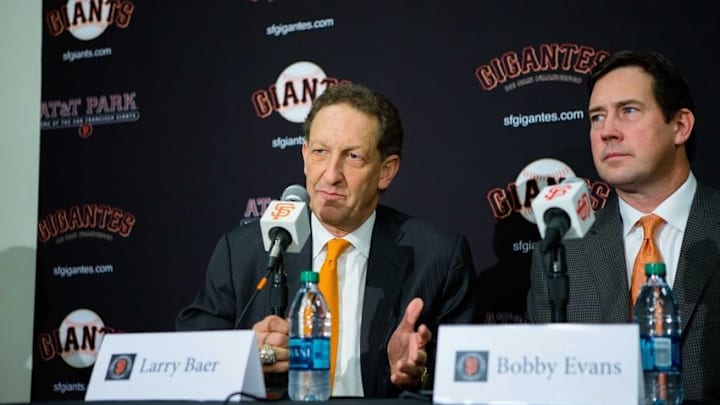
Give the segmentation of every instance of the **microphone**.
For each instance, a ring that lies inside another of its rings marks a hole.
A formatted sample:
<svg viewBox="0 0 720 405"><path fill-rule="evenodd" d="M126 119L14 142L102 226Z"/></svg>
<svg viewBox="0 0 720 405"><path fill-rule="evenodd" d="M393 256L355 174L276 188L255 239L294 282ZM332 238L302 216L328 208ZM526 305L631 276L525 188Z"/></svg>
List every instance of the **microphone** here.
<svg viewBox="0 0 720 405"><path fill-rule="evenodd" d="M265 250L269 252L267 268L268 274L272 273L272 277L270 293L270 304L272 314L284 317L287 304L288 294L287 277L282 268L282 256L286 251L292 253L300 253L310 234L309 217L306 206L308 195L304 187L297 185L291 185L285 189L280 200L272 200L260 220L261 228Z"/></svg>
<svg viewBox="0 0 720 405"><path fill-rule="evenodd" d="M301 251L310 235L310 227L306 204L308 200L308 194L303 186L295 184L287 187L284 191L280 200L272 200L261 217L260 223L264 247L269 254L268 269L275 268L283 252L296 253Z"/></svg>
<svg viewBox="0 0 720 405"><path fill-rule="evenodd" d="M545 253L558 247L562 239L573 239L583 237L595 221L595 216L591 206L590 193L585 180L578 178L569 178L559 184L546 186L532 202L532 207L542 240L539 244L540 252Z"/></svg>
<svg viewBox="0 0 720 405"><path fill-rule="evenodd" d="M569 178L558 184L544 187L531 204L540 233L543 238L539 244L540 252L544 255L551 252L546 273L548 293L551 309L551 322L567 322L567 305L569 298L569 281L567 275L565 255L561 240L579 238L585 235L595 221L594 211L592 209L589 191L585 180L577 178Z"/></svg>
<svg viewBox="0 0 720 405"><path fill-rule="evenodd" d="M284 190L280 200L287 201L291 201L307 203L307 201L310 199L306 190L302 185L294 184L289 186Z"/></svg>

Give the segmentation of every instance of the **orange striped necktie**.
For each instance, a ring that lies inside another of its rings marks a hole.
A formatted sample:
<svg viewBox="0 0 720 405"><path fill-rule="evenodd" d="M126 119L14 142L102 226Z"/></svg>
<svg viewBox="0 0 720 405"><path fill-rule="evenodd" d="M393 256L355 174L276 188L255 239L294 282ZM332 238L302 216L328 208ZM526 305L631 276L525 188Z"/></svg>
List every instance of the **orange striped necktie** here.
<svg viewBox="0 0 720 405"><path fill-rule="evenodd" d="M658 226L665 222L662 218L654 214L641 217L637 223L643 227L643 241L636 257L631 278L631 308L633 308L636 302L641 289L647 278L645 274L645 264L655 262L662 262L663 260L659 250L655 242L655 232Z"/></svg>
<svg viewBox="0 0 720 405"><path fill-rule="evenodd" d="M337 259L344 250L351 245L350 242L344 239L334 238L327 242L327 254L324 262L321 268L319 278L319 287L327 302L331 316L331 336L330 341L331 345L330 352L330 369L331 395L335 374L335 370L337 355L339 332L340 315L337 270Z"/></svg>

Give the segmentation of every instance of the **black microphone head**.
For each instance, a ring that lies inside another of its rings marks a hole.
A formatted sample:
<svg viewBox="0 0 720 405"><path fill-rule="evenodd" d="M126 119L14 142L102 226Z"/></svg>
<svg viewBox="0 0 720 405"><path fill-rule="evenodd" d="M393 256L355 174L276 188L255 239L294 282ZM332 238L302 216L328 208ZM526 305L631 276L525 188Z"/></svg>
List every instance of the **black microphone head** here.
<svg viewBox="0 0 720 405"><path fill-rule="evenodd" d="M545 254L558 246L572 224L569 216L562 208L553 207L546 210L543 216L543 218L546 223L545 237L541 241L539 246L541 253Z"/></svg>
<svg viewBox="0 0 720 405"><path fill-rule="evenodd" d="M287 187L283 192L281 198L282 201L287 201L302 202L307 203L309 198L308 194L305 188L301 185L297 184L294 184Z"/></svg>
<svg viewBox="0 0 720 405"><path fill-rule="evenodd" d="M285 229L281 227L273 227L269 232L270 239L274 241L277 240L281 243L280 244L283 252L292 241L292 237L289 232Z"/></svg>
<svg viewBox="0 0 720 405"><path fill-rule="evenodd" d="M561 225L562 231L564 233L569 229L571 222L569 215L562 209L557 207L551 207L544 212L543 217L544 220L548 226L552 223L554 225Z"/></svg>

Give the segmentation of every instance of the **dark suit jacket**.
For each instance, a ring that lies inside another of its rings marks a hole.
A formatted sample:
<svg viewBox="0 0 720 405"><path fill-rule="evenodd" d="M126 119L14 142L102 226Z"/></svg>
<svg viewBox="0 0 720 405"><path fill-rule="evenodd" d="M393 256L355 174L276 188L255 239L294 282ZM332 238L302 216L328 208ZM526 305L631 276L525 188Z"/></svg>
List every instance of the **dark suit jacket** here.
<svg viewBox="0 0 720 405"><path fill-rule="evenodd" d="M720 400L720 192L698 184L687 223L673 289L677 299L683 324L682 343L683 378L686 400ZM568 322L599 322L618 323L627 322L630 318L630 298L625 259L622 226L617 197L613 195L604 209L598 213L596 221L584 238L564 241L570 290L567 314ZM548 267L536 249L531 272L531 286L528 297L528 314L531 322L550 322L551 314L544 271Z"/></svg>
<svg viewBox="0 0 720 405"><path fill-rule="evenodd" d="M373 231L367 273L361 327L361 368L365 397L395 397L399 392L391 383L387 352L388 340L402 318L407 305L413 297L423 297L424 307L419 322L427 324L436 340L438 325L442 323L470 323L473 317L475 300L473 287L474 267L467 240L461 236L449 234L427 223L410 217L387 207L379 206ZM205 285L198 292L193 302L179 313L176 323L177 330L231 329L237 326L247 330L270 313L268 286L261 291L243 319L237 319L264 273L267 265L267 254L263 248L259 224L255 222L232 230L220 239L209 263ZM311 242L307 242L300 254L284 254L284 268L288 276L289 303L299 288L299 271L312 269ZM434 366L435 342L427 346L429 371Z"/></svg>

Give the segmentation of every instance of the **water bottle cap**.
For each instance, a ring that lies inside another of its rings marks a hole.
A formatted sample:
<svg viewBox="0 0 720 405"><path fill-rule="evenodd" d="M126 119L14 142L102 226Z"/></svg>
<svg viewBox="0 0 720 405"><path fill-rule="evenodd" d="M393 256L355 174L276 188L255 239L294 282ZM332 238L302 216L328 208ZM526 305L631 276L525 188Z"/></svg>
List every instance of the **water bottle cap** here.
<svg viewBox="0 0 720 405"><path fill-rule="evenodd" d="M666 268L665 263L659 262L655 262L651 263L646 263L645 268L645 274L648 276L653 275L657 275L664 276L666 273Z"/></svg>
<svg viewBox="0 0 720 405"><path fill-rule="evenodd" d="M302 283L307 282L318 283L319 277L318 273L317 273L313 271L302 271L300 275L300 282Z"/></svg>

